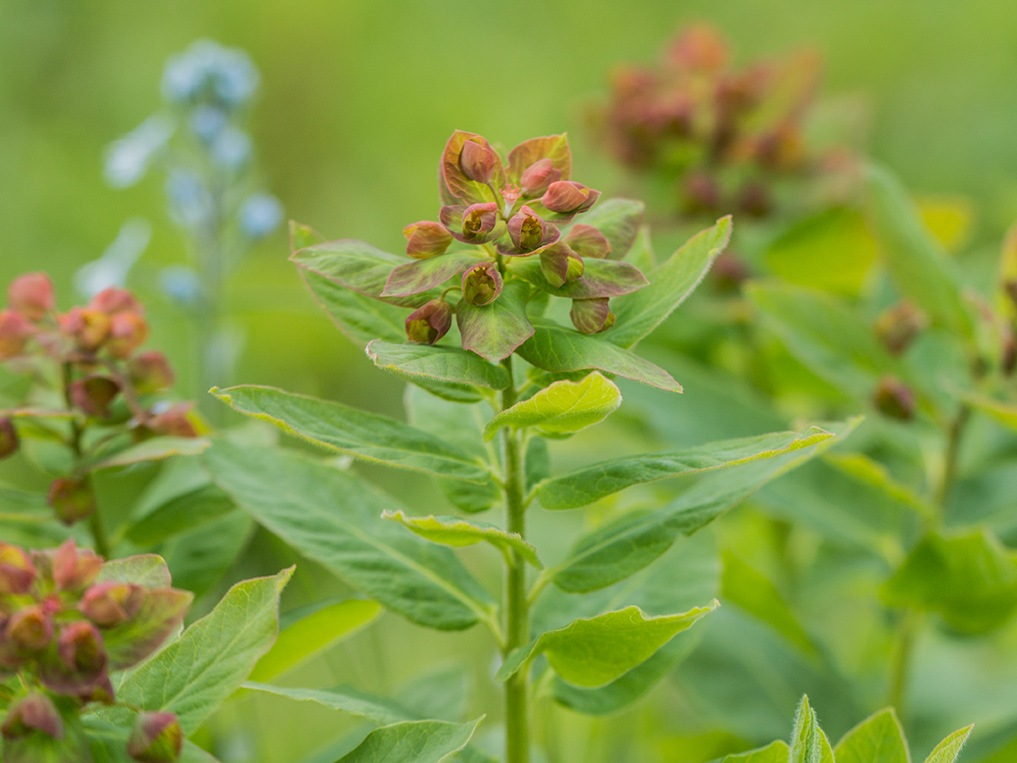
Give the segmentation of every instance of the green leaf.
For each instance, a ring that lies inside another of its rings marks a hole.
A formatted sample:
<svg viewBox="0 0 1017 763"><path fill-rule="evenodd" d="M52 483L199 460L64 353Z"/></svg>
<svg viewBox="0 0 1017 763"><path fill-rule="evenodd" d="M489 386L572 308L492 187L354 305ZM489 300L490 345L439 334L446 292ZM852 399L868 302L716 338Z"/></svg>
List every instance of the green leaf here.
<svg viewBox="0 0 1017 763"><path fill-rule="evenodd" d="M509 258L508 266L511 273L538 288L554 296L572 299L609 298L631 293L646 287L649 283L637 267L631 264L613 260L588 258L584 260L583 276L561 286L555 286L548 282L543 274L539 258L533 257Z"/></svg>
<svg viewBox="0 0 1017 763"><path fill-rule="evenodd" d="M640 201L618 198L599 201L591 210L580 217L578 222L598 228L607 239L611 247L610 258L621 259L630 251L639 231L645 212L645 204Z"/></svg>
<svg viewBox="0 0 1017 763"><path fill-rule="evenodd" d="M908 486L894 480L884 465L860 453L831 453L824 457L825 461L844 473L864 483L880 490L897 502L913 510L923 517L930 518L936 514L936 508Z"/></svg>
<svg viewBox="0 0 1017 763"><path fill-rule="evenodd" d="M711 604L679 614L654 617L648 617L636 606L590 618L579 619L562 628L543 633L528 646L520 648L509 655L497 674L498 680L505 681L536 656L544 654L554 671L565 680L579 686L594 687L607 684L648 659L674 636L690 627L718 606L715 599Z"/></svg>
<svg viewBox="0 0 1017 763"><path fill-rule="evenodd" d="M580 538L567 559L549 573L555 585L562 590L572 592L593 591L623 580L652 562L668 550L679 535L688 535L703 527L742 501L766 483L806 462L838 439L830 438L808 449L794 451L778 457L749 462L720 472L706 475L669 505L659 508L630 512L606 523ZM840 438L847 436L858 423L857 419L843 424L827 425Z"/></svg>
<svg viewBox="0 0 1017 763"><path fill-rule="evenodd" d="M171 584L171 576L165 561L160 556L153 554L143 554L109 561L104 564L97 578L97 582L114 582L131 583L153 589L159 589L168 588Z"/></svg>
<svg viewBox="0 0 1017 763"><path fill-rule="evenodd" d="M964 401L973 408L983 413L1009 429L1017 431L1017 405L993 399L985 396L972 393L968 393L963 396Z"/></svg>
<svg viewBox="0 0 1017 763"><path fill-rule="evenodd" d="M654 386L667 391L681 392L681 386L667 372L650 362L600 337L587 336L577 332L546 324L538 324L532 337L518 348L518 354L530 364L553 373L571 373L592 370L613 374Z"/></svg>
<svg viewBox="0 0 1017 763"><path fill-rule="evenodd" d="M854 312L831 295L788 285L751 283L746 287L746 295L792 355L818 375L853 397L868 399L882 374L891 373L900 376L902 372L897 361L878 340L873 330Z"/></svg>
<svg viewBox="0 0 1017 763"><path fill-rule="evenodd" d="M362 348L373 339L382 339L396 343L406 341L405 320L408 314L405 309L370 298L354 290L336 283L313 271L300 270L301 277L318 304L328 315L334 325L348 337L353 343Z"/></svg>
<svg viewBox="0 0 1017 763"><path fill-rule="evenodd" d="M364 242L355 240L341 240L309 246L293 253L289 259L302 269L323 277L335 283L353 290L369 298L380 299L390 273L396 268L406 263L406 258L384 252ZM385 297L384 302L405 307L418 307L439 293L435 290L402 297Z"/></svg>
<svg viewBox="0 0 1017 763"><path fill-rule="evenodd" d="M968 726L954 732L948 736L935 747L924 763L955 763L973 727Z"/></svg>
<svg viewBox="0 0 1017 763"><path fill-rule="evenodd" d="M920 214L900 182L881 167L869 166L867 170L867 213L880 247L884 261L898 289L927 311L935 322L959 334L970 336L973 331L971 320L964 306L958 281L945 254L922 222Z"/></svg>
<svg viewBox="0 0 1017 763"><path fill-rule="evenodd" d="M175 456L191 456L200 455L210 444L210 440L203 438L171 437L156 437L129 447L112 456L101 458L87 465L90 470L104 469L166 459Z"/></svg>
<svg viewBox="0 0 1017 763"><path fill-rule="evenodd" d="M838 743L834 751L837 763L910 763L910 756L902 727L893 709L887 708L876 713L854 727Z"/></svg>
<svg viewBox="0 0 1017 763"><path fill-rule="evenodd" d="M554 435L572 434L602 421L621 405L621 395L616 385L596 371L579 382L564 380L555 382L526 400L522 401L499 413L489 421L484 430L484 440L491 440L500 428L507 426L517 429L527 427L536 427L543 433Z"/></svg>
<svg viewBox="0 0 1017 763"><path fill-rule="evenodd" d="M832 433L818 427L813 427L803 433L785 432L722 441L688 449L626 457L600 463L563 476L544 481L537 486L537 496L544 508L555 510L581 507L631 486L673 477L678 475L732 467L759 459L765 459L806 448L833 437Z"/></svg>
<svg viewBox="0 0 1017 763"><path fill-rule="evenodd" d="M789 752L788 744L778 740L765 747L750 751L726 756L718 763L787 763Z"/></svg>
<svg viewBox="0 0 1017 763"><path fill-rule="evenodd" d="M397 501L379 492L354 475L286 450L245 447L221 441L204 456L213 478L246 512L305 556L320 563L387 608L419 624L443 630L460 630L490 619L495 606L488 593L449 550L432 545L378 518L385 509L399 508Z"/></svg>
<svg viewBox="0 0 1017 763"><path fill-rule="evenodd" d="M412 714L395 701L363 692L351 686L344 685L329 689L310 689L283 687L252 681L242 684L243 689L271 694L302 702L312 702L334 710L362 717L379 724L393 724L412 719Z"/></svg>
<svg viewBox="0 0 1017 763"><path fill-rule="evenodd" d="M503 367L486 361L475 354L458 348L417 344L393 343L375 339L367 345L366 352L375 365L414 383L423 378L463 386L466 390L477 386L495 390L505 389L510 383L509 375Z"/></svg>
<svg viewBox="0 0 1017 763"><path fill-rule="evenodd" d="M144 546L154 546L170 537L192 529L202 524L224 516L235 508L233 502L217 487L209 484L171 499L135 522L128 527L126 537L134 543Z"/></svg>
<svg viewBox="0 0 1017 763"><path fill-rule="evenodd" d="M381 295L385 297L406 297L428 291L440 286L454 276L460 275L472 265L479 261L475 254L462 252L457 253L453 252L430 258L405 262L391 271Z"/></svg>
<svg viewBox="0 0 1017 763"><path fill-rule="evenodd" d="M404 722L382 727L370 733L355 750L341 758L337 763L433 763L439 763L468 744L483 716L474 721L460 724L438 721L424 721Z"/></svg>
<svg viewBox="0 0 1017 763"><path fill-rule="evenodd" d="M357 599L347 599L317 608L311 614L296 621L281 631L274 645L259 661L249 677L251 681L267 681L292 669L306 660L359 631L375 620L381 614L381 607L377 602Z"/></svg>
<svg viewBox="0 0 1017 763"><path fill-rule="evenodd" d="M463 347L492 362L499 362L510 355L533 334L533 327L526 315L526 287L518 283L507 283L500 297L488 305L476 306L461 299L456 308L457 324L461 335Z"/></svg>
<svg viewBox="0 0 1017 763"><path fill-rule="evenodd" d="M176 585L200 595L212 589L233 565L248 544L255 528L254 522L244 511L235 510L216 519L173 537L160 548L168 564Z"/></svg>
<svg viewBox="0 0 1017 763"><path fill-rule="evenodd" d="M469 546L484 541L507 553L510 550L515 550L528 562L538 569L544 568L537 556L535 548L523 540L519 534L508 532L490 524L457 517L407 517L403 511L384 511L382 518L397 522L418 535L432 542L455 547Z"/></svg>
<svg viewBox="0 0 1017 763"><path fill-rule="evenodd" d="M618 298L612 304L616 319L614 327L605 332L605 337L620 347L631 347L649 334L673 312L698 285L705 276L717 255L724 250L731 236L732 224L729 216L718 221L716 225L697 234L648 275L650 285L638 292Z"/></svg>
<svg viewBox="0 0 1017 763"><path fill-rule="evenodd" d="M960 535L945 536L929 533L918 544L882 588L883 599L891 606L909 606L937 612L951 627L968 634L984 633L1003 625L1017 610L1017 556L986 531L975 531Z"/></svg>
<svg viewBox="0 0 1017 763"><path fill-rule="evenodd" d="M789 763L834 763L834 757L828 741L824 733L818 724L816 716L807 699L804 695L797 710L788 759Z"/></svg>
<svg viewBox="0 0 1017 763"><path fill-rule="evenodd" d="M294 571L290 568L274 576L244 581L233 586L212 612L187 628L178 639L167 646L153 658L120 678L116 693L119 701L135 704L149 711L163 711L176 713L186 736L199 728L206 718L240 686L261 656L270 648L277 635L279 595Z"/></svg>
<svg viewBox="0 0 1017 763"><path fill-rule="evenodd" d="M407 469L480 483L487 482L491 475L483 465L430 434L393 419L365 412L335 402L289 393L273 388L249 385L233 387L223 390L214 387L211 393L241 413L276 424L283 430L323 446L367 460Z"/></svg>

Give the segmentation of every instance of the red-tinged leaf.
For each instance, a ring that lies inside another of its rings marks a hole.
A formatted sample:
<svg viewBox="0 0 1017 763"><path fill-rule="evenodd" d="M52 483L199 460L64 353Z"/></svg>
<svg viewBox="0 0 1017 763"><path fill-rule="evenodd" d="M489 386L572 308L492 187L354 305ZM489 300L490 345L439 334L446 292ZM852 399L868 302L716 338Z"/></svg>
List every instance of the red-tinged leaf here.
<svg viewBox="0 0 1017 763"><path fill-rule="evenodd" d="M537 260L533 258L509 260L508 267L513 275L554 296L573 299L589 299L618 296L634 292L647 286L649 282L638 268L628 263L611 260L584 260L583 277L556 288L547 281Z"/></svg>
<svg viewBox="0 0 1017 763"><path fill-rule="evenodd" d="M462 348L472 351L491 362L499 362L507 357L533 334L533 327L525 315L526 287L520 284L507 284L498 299L486 306L475 306L463 300L456 306L457 322L462 338Z"/></svg>
<svg viewBox="0 0 1017 763"><path fill-rule="evenodd" d="M594 227L600 231L610 244L610 257L621 260L631 248L636 238L645 213L645 206L643 202L626 199L615 198L601 201L592 209L581 217L581 225ZM569 234L570 238L580 226L578 223ZM585 253L579 252L585 257Z"/></svg>
<svg viewBox="0 0 1017 763"><path fill-rule="evenodd" d="M404 297L422 293L440 286L453 277L460 275L477 262L477 258L471 253L451 253L440 256L406 263L397 267L391 272L381 293L382 297Z"/></svg>
<svg viewBox="0 0 1017 763"><path fill-rule="evenodd" d="M537 161L546 158L551 160L552 166L561 173L560 180L569 180L571 176L571 169L572 157L568 142L567 133L562 134L535 138L523 142L511 150L508 156L508 167L507 174L509 183L518 184L524 171Z"/></svg>
<svg viewBox="0 0 1017 763"><path fill-rule="evenodd" d="M473 141L493 152L493 148L483 137L467 132L456 130L448 141L443 153L440 166L440 191L449 193L452 197L468 204L497 201L493 191L488 187L469 179L462 170L461 161L463 146L467 141ZM500 158L498 157L492 172L491 184L497 189L505 186L505 170Z"/></svg>
<svg viewBox="0 0 1017 763"><path fill-rule="evenodd" d="M141 607L135 616L123 623L103 632L111 670L122 670L136 665L151 655L180 627L193 599L193 593L172 589L147 592Z"/></svg>

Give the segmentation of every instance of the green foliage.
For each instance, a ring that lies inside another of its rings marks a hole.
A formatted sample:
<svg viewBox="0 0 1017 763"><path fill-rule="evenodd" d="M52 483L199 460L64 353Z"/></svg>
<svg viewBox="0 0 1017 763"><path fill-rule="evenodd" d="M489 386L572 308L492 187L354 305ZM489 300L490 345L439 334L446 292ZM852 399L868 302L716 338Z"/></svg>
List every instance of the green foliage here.
<svg viewBox="0 0 1017 763"><path fill-rule="evenodd" d="M438 721L426 721L404 722L383 727L371 732L358 748L335 763L372 763L376 761L389 761L393 763L438 763L467 745L481 719L469 723L457 724Z"/></svg>
<svg viewBox="0 0 1017 763"><path fill-rule="evenodd" d="M509 426L515 429L534 427L542 434L549 436L572 434L602 421L619 407L622 401L620 392L616 386L599 373L594 372L578 383L565 380L554 382L531 397L499 413L489 421L484 430L484 440L491 440L501 427Z"/></svg>

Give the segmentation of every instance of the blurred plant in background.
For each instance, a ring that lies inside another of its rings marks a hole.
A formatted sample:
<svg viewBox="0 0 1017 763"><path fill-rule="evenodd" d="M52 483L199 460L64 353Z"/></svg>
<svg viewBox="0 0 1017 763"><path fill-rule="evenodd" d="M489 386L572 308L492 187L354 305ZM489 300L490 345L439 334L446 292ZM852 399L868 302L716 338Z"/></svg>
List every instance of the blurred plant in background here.
<svg viewBox="0 0 1017 763"><path fill-rule="evenodd" d="M160 278L161 289L196 321L199 340L199 382L204 388L230 379L244 337L228 321L228 279L254 243L274 232L284 218L280 201L259 187L252 139L244 129L259 83L259 73L246 53L201 39L168 60L162 80L162 94L167 107L109 146L105 167L106 182L119 189L137 184L153 167L164 173L168 215L186 238L192 266L175 265L163 269ZM113 251L104 257L110 267L98 271L120 277L131 264L130 257ZM111 285L97 277L95 263L85 281L89 289Z"/></svg>

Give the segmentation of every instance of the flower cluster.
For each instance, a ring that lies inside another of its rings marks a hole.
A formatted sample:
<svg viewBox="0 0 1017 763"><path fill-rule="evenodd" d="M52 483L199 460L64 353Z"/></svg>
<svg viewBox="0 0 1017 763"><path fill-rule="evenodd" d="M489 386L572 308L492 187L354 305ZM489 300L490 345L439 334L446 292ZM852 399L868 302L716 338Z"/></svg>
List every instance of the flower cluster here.
<svg viewBox="0 0 1017 763"><path fill-rule="evenodd" d="M597 226L574 221L595 206L601 193L571 179L571 154L565 135L536 138L523 142L508 153L507 163L482 136L457 130L447 143L439 166L441 207L437 219L415 222L405 227L406 254L418 261L394 268L380 296L403 298L443 285L449 278L457 280L437 296L416 307L406 320L406 334L412 342L434 344L450 330L455 312L466 348L471 349L474 309L491 310L514 281L550 294L572 299L571 320L578 330L589 335L609 329L615 323L608 299L646 285L646 281L634 266L614 262L617 267L600 279L583 278L591 262L604 261L613 254L611 241ZM452 291L462 296L455 308L447 299Z"/></svg>
<svg viewBox="0 0 1017 763"><path fill-rule="evenodd" d="M102 291L85 306L58 313L53 285L44 273L28 273L13 280L8 291L8 306L0 312L0 360L12 369L31 374L36 381L22 405L0 410L0 459L13 455L20 448L19 428L28 425L63 442L71 452L75 473L53 480L48 497L59 518L68 525L91 516L96 508L88 468L119 447L159 435L197 437L190 403L171 404L159 396L172 386L175 374L163 353L141 349L150 332L142 306L131 293L115 287Z"/></svg>
<svg viewBox="0 0 1017 763"><path fill-rule="evenodd" d="M40 748L54 755L46 760L73 761L90 759L82 748L78 717L91 703L116 704L116 695L109 674L138 665L155 652L181 625L193 595L171 588L167 572L162 587L148 587L125 581L123 573L134 559L108 565L90 550L79 550L71 539L56 549L27 552L20 547L0 542L0 707L7 706L2 729L5 762L38 761ZM178 719L170 713L140 713L126 750L132 759L146 763L166 763L178 759L183 741Z"/></svg>
<svg viewBox="0 0 1017 763"><path fill-rule="evenodd" d="M804 138L804 126L818 82L817 57L807 52L783 61L760 63L740 70L731 66L726 42L709 26L692 26L673 41L660 65L651 68L629 67L618 72L613 81L611 100L603 119L610 148L619 161L639 171L658 171L677 179L680 211L692 215L715 215L736 211L755 218L770 214L776 204L775 182L782 177L801 177L832 168L841 160L834 156L812 156Z"/></svg>

